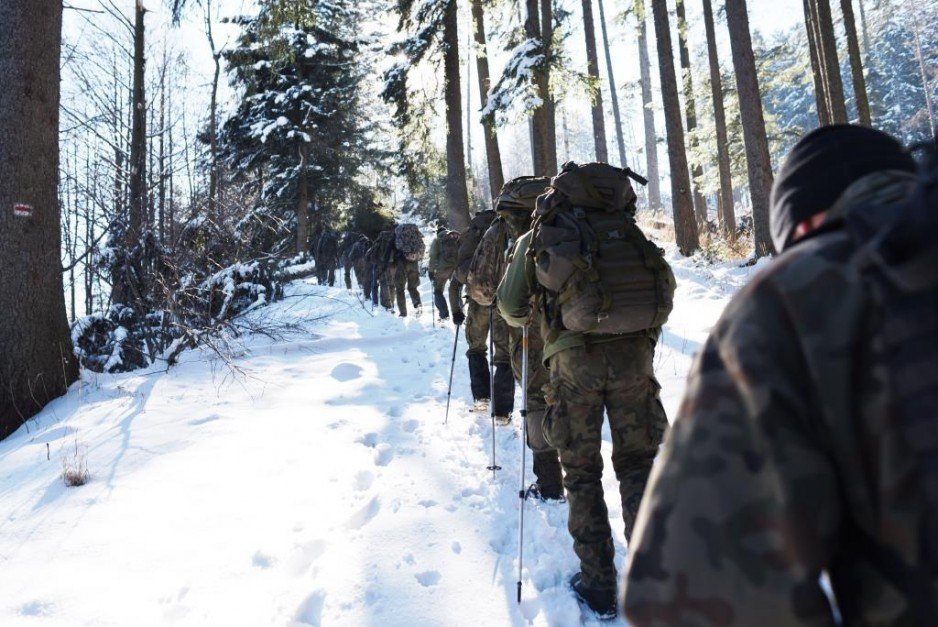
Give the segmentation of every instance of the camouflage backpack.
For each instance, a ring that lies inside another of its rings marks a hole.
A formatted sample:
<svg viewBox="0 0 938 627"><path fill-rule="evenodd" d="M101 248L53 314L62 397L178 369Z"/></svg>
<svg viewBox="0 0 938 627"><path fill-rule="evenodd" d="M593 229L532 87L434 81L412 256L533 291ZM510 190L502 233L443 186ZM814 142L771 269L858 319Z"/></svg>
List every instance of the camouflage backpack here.
<svg viewBox="0 0 938 627"><path fill-rule="evenodd" d="M484 306L491 306L495 300L495 293L501 280L504 275L507 264L506 256L509 243L509 233L507 225L503 218L497 218L492 223L483 236L471 260L467 277L468 294L477 303Z"/></svg>
<svg viewBox="0 0 938 627"><path fill-rule="evenodd" d="M423 259L425 252L425 244L422 236L416 224L408 223L397 225L395 232L395 246L403 255L407 261L416 262Z"/></svg>
<svg viewBox="0 0 938 627"><path fill-rule="evenodd" d="M497 216L494 210L481 211L473 217L467 230L461 234L456 266L454 277L459 283L466 284L468 277L469 268L476 250L486 231Z"/></svg>
<svg viewBox="0 0 938 627"><path fill-rule="evenodd" d="M394 231L390 231L381 232L369 250L367 256L367 261L376 266L378 272L383 272L388 262L394 247L395 235Z"/></svg>
<svg viewBox="0 0 938 627"><path fill-rule="evenodd" d="M629 179L645 182L629 170L598 163L579 165L571 162L564 165L561 173L552 180L550 191L538 198L530 252L535 262L536 278L546 293L544 304L551 329L603 334L628 334L658 327L664 324L673 308L674 276L660 249L646 238L634 221L636 196Z"/></svg>
<svg viewBox="0 0 938 627"><path fill-rule="evenodd" d="M447 278L451 277L455 270L457 265L460 242L460 236L458 232L454 231L447 231L440 235L440 243L441 247L440 262L437 272L439 276Z"/></svg>
<svg viewBox="0 0 938 627"><path fill-rule="evenodd" d="M496 201L496 211L521 211L529 213L533 213L536 208L536 199L544 193L550 184L550 179L546 177L525 176L513 179L504 185Z"/></svg>
<svg viewBox="0 0 938 627"><path fill-rule="evenodd" d="M891 549L867 533L851 520L848 524L850 547L861 553L906 596L921 625L931 624L938 612L933 593L938 556L935 542L938 526L938 433L938 253L938 146L933 146L910 192L904 198L872 198L845 209L842 225L856 249L850 261L864 278L879 336L873 347L873 358L887 366L890 403L888 407L894 417L894 425L914 454L919 473L919 485L926 507L923 517L923 539L930 548L924 561L930 568L909 566Z"/></svg>

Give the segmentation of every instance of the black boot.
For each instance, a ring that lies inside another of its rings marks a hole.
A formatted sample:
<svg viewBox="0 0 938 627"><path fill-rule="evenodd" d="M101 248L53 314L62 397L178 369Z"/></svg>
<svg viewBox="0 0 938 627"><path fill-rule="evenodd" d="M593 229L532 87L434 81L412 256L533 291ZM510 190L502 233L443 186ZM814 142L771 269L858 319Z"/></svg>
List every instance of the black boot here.
<svg viewBox="0 0 938 627"><path fill-rule="evenodd" d="M487 400L491 398L490 385L490 372L488 363L484 354L470 354L468 356L471 388L474 401Z"/></svg>
<svg viewBox="0 0 938 627"><path fill-rule="evenodd" d="M582 573L578 573L571 578L570 583L572 589L580 602L585 604L594 612L600 620L611 620L617 617L617 597L615 588L607 589L601 589L589 588L584 585L582 581Z"/></svg>
<svg viewBox="0 0 938 627"><path fill-rule="evenodd" d="M510 417L513 411L514 399L514 392L515 380L510 363L496 363L495 368L494 383L495 387L493 396L494 410L495 417Z"/></svg>
<svg viewBox="0 0 938 627"><path fill-rule="evenodd" d="M442 290L435 290L433 297L441 320L447 320L449 317L449 310L447 302Z"/></svg>
<svg viewBox="0 0 938 627"><path fill-rule="evenodd" d="M537 480L530 490L531 495L545 501L565 501L561 467L556 451L533 453L533 469Z"/></svg>

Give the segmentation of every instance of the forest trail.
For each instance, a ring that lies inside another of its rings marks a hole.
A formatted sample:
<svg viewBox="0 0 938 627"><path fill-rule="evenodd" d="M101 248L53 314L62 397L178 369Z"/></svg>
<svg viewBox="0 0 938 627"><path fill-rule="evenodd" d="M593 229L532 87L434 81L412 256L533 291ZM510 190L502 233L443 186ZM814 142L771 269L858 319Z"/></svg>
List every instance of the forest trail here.
<svg viewBox="0 0 938 627"><path fill-rule="evenodd" d="M247 337L230 347L237 373L207 352L188 352L176 368L107 376L88 373L68 393L0 445L0 625L572 625L581 621L581 610L565 583L578 567L566 529L566 505L529 502L526 507L523 603L515 603L520 437L517 414L513 425L495 430L498 473L489 472L492 433L488 415L471 414L464 337L459 340L450 423L443 423L454 327L431 323L429 286L423 281L424 316L404 319L367 307L343 289L319 287L311 280L289 284L286 299L250 315L271 322L299 325L303 330L287 338ZM677 306L655 360L669 417L673 417L692 357L733 293L753 272L729 264L708 266L669 254L679 282ZM65 489L60 476L63 457L70 458L77 442L85 454L92 481L79 488ZM619 566L625 549L619 507L608 497ZM616 493L606 431L606 495Z"/></svg>

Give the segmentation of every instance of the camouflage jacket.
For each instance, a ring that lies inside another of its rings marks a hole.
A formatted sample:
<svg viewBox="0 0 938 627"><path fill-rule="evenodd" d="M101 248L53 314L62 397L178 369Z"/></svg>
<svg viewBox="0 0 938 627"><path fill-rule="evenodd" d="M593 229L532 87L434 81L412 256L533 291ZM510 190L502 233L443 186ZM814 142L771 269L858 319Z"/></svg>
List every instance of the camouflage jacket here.
<svg viewBox="0 0 938 627"><path fill-rule="evenodd" d="M834 625L838 613L846 625L915 625L908 600L870 558L856 537L870 537L912 568L923 563L936 538L924 533L924 498L916 487L916 470L907 442L890 423L884 364L872 358L877 331L867 289L857 267L847 263L856 248L843 229L827 228L779 257L736 296L716 326L692 367L686 396L650 480L630 548L624 597L626 615L635 627L687 625L740 626ZM886 178L860 184L861 193L900 193L907 181ZM826 575L837 601L835 609L821 576ZM837 208L827 222L837 225Z"/></svg>

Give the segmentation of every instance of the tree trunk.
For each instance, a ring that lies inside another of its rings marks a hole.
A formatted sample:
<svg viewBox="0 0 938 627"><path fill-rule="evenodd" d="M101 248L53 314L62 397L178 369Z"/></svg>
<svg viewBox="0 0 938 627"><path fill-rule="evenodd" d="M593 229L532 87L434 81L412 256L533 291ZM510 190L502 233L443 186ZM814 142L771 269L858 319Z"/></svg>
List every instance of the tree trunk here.
<svg viewBox="0 0 938 627"><path fill-rule="evenodd" d="M649 182L647 186L648 210L659 210L662 206L660 192L660 176L658 164L657 138L653 104L650 57L648 50L646 15L644 0L635 0L635 8L638 31L638 40L644 128L645 146L647 169L646 177Z"/></svg>
<svg viewBox="0 0 938 627"><path fill-rule="evenodd" d="M860 14L863 43L863 54L869 56L870 44L865 9L864 0L858 0Z"/></svg>
<svg viewBox="0 0 938 627"><path fill-rule="evenodd" d="M127 305L139 310L145 309L145 279L143 275L143 260L133 258L142 236L147 208L147 139L145 79L145 12L142 2L138 1L135 8L134 37L134 52L131 114L132 118L129 169L129 202L126 220L124 224L124 262L115 279L112 294L112 303Z"/></svg>
<svg viewBox="0 0 938 627"><path fill-rule="evenodd" d="M726 0L726 10L740 109L746 155L753 215L755 254L760 256L775 253L769 227L769 197L773 179L761 98L751 40L746 0Z"/></svg>
<svg viewBox="0 0 938 627"><path fill-rule="evenodd" d="M731 170L721 74L720 70L711 0L703 0L704 17L707 40L717 145L720 182L719 205L719 220L724 235L734 241L736 236L736 227Z"/></svg>
<svg viewBox="0 0 938 627"><path fill-rule="evenodd" d="M552 170L550 156L550 126L546 104L549 97L549 73L543 69L535 72L534 81L537 93L543 104L532 111L530 125L533 174L539 176L549 176ZM542 51L545 55L549 54L549 47L542 37L539 6L539 0L526 0L524 21L525 33L529 39L538 39L541 43Z"/></svg>
<svg viewBox="0 0 938 627"><path fill-rule="evenodd" d="M818 41L819 33L817 26L816 7L812 0L803 0L803 4L809 51L812 69L812 73L815 90L815 96L818 120L821 127L831 124L831 116L828 104L829 100L827 95L823 61Z"/></svg>
<svg viewBox="0 0 938 627"><path fill-rule="evenodd" d="M446 140L447 164L446 192L449 204L448 216L450 227L461 232L468 228L470 218L462 128L462 102L460 78L458 24L456 0L449 0L445 10L443 36L444 62L444 84L446 107L447 135Z"/></svg>
<svg viewBox="0 0 938 627"><path fill-rule="evenodd" d="M851 0L841 0L841 4L848 47L848 51L851 69L854 93L858 112L859 123L866 126L871 126L871 115L861 55L854 14Z"/></svg>
<svg viewBox="0 0 938 627"><path fill-rule="evenodd" d="M834 29L829 0L811 0L816 3L817 11L817 22L820 35L819 42L822 55L827 96L828 96L832 123L838 124L847 123L848 119L846 108Z"/></svg>
<svg viewBox="0 0 938 627"><path fill-rule="evenodd" d="M694 133L697 125L695 100L692 76L692 69L688 44L686 14L683 0L676 0L676 11L679 41L680 62L682 70L682 82L685 99L685 109L687 125L687 132L690 137L689 143L692 148L697 148L698 141ZM703 176L703 169L698 162L691 169L693 196L696 218L699 229L705 229L708 217L708 207L706 199L700 191L697 180Z"/></svg>
<svg viewBox="0 0 938 627"><path fill-rule="evenodd" d="M582 0L583 17L587 59L587 72L596 88L596 92L592 94L591 108L596 161L601 162L608 162L608 154L605 133L605 121L603 107L601 80L599 75L595 33L594 17L592 11L592 0Z"/></svg>
<svg viewBox="0 0 938 627"><path fill-rule="evenodd" d="M546 167L545 176L555 176L558 171L558 165L556 131L556 103L549 89L550 79L550 62L553 52L553 37L554 29L552 0L541 0L541 34L544 45L544 52L548 59L548 64L543 70L545 88L543 94L545 105L545 117L547 129L545 140L545 149Z"/></svg>
<svg viewBox="0 0 938 627"><path fill-rule="evenodd" d="M618 152L619 152L619 164L622 168L628 166L621 116L617 91L612 62L609 39L603 0L598 0L598 4L604 47L605 56L615 127Z"/></svg>
<svg viewBox="0 0 938 627"><path fill-rule="evenodd" d="M60 51L62 4L59 0L3 0L0 4L0 74L4 82L0 94L0 269L0 311L4 312L0 330L0 439L12 433L53 399L63 394L79 374L72 350L67 321L61 261L61 228L57 194L59 155L58 134L60 87Z"/></svg>
<svg viewBox="0 0 938 627"><path fill-rule="evenodd" d="M210 139L209 190L209 219L215 223L219 223L218 208L219 184L218 168L217 129L217 97L221 66L220 61L221 54L216 49L212 26L212 0L207 0L205 5L206 15L206 33L214 63L214 69L210 100L210 112L209 127Z"/></svg>
<svg viewBox="0 0 938 627"><path fill-rule="evenodd" d="M666 128L671 179L673 214L676 241L679 251L687 257L699 248L698 234L693 206L678 92L672 48L672 44L666 0L651 0L657 45Z"/></svg>
<svg viewBox="0 0 938 627"><path fill-rule="evenodd" d="M166 53L164 48L163 66L161 70L160 91L160 128L158 146L158 170L159 174L158 189L158 204L157 227L156 231L161 245L165 240L165 217L166 195L166 82L167 62Z"/></svg>
<svg viewBox="0 0 938 627"><path fill-rule="evenodd" d="M481 106L485 106L491 85L490 74L487 53L487 39L485 30L484 13L481 0L472 0L472 17L474 24L474 31L476 46L476 60ZM492 197L498 195L504 184L504 178L497 132L494 122L483 122L488 175Z"/></svg>
<svg viewBox="0 0 938 627"><path fill-rule="evenodd" d="M300 255L309 252L309 191L307 167L307 147L302 143L298 148L298 153L300 166L298 171L296 218L297 229L296 236L296 254Z"/></svg>
<svg viewBox="0 0 938 627"><path fill-rule="evenodd" d="M938 137L938 128L936 128L936 120L934 108L931 95L931 88L929 79L929 75L926 69L920 30L920 16L910 0L906 0L907 8L910 14L916 55L919 65L920 74L923 86L927 114L929 120L931 136Z"/></svg>

